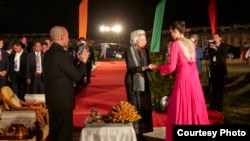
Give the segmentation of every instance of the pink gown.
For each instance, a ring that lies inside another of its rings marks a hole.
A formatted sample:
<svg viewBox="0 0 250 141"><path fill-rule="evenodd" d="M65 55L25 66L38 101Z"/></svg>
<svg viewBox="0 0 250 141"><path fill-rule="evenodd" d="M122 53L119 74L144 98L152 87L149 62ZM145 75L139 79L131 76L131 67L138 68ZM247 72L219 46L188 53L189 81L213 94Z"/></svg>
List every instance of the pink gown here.
<svg viewBox="0 0 250 141"><path fill-rule="evenodd" d="M166 75L176 71L176 79L173 88L172 93L169 100L167 112L166 137L166 141L172 141L173 139L172 129L173 125L197 125L197 124L201 125L205 125L209 124L208 114L207 110L204 96L201 84L199 78L198 70L196 63L188 60L178 42L179 41L175 41L172 45L170 54L169 63L160 65L156 68L161 72L162 75Z"/></svg>

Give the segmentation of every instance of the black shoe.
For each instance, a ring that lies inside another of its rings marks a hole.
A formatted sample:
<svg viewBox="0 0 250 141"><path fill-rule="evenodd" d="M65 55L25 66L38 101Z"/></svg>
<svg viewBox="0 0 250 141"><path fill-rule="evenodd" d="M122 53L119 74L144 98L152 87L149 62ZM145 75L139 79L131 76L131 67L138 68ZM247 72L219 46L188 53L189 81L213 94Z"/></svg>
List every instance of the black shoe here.
<svg viewBox="0 0 250 141"><path fill-rule="evenodd" d="M142 135L138 135L137 133L136 138L137 136L137 141L147 141L147 139Z"/></svg>
<svg viewBox="0 0 250 141"><path fill-rule="evenodd" d="M147 141L147 140L143 135L141 138L141 141Z"/></svg>

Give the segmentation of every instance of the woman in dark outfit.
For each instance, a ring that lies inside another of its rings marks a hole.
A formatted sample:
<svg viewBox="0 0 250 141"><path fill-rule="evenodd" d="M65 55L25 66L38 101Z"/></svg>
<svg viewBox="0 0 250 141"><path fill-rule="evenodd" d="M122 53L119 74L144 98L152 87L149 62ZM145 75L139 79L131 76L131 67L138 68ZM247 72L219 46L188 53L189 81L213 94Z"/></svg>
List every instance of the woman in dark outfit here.
<svg viewBox="0 0 250 141"><path fill-rule="evenodd" d="M131 45L126 51L125 54L126 65L127 71L125 77L125 82L127 97L128 101L137 108L138 111L142 118L137 122L134 123L134 127L137 135L138 141L142 141L145 140L143 136L143 133L149 132L153 132L152 111L151 97L150 90L150 80L152 80L150 76L150 71L149 66L150 62L151 64L148 51L145 48L147 42L146 38L146 34L144 30L137 30L131 33L130 41Z"/></svg>

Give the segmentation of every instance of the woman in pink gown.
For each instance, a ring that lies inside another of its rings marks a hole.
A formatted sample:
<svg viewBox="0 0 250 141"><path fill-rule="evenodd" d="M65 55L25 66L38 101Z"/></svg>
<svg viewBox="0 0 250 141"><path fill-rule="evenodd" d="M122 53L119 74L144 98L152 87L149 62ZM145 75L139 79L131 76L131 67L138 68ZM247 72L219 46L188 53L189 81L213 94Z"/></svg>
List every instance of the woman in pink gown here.
<svg viewBox="0 0 250 141"><path fill-rule="evenodd" d="M172 44L170 51L170 57L168 63L156 66L151 66L155 69L159 70L162 75L167 75L172 73L176 71L176 78L172 92L169 100L168 107L166 130L166 141L173 141L173 125L202 125L209 124L209 120L204 96L201 84L199 79L199 75L197 67L195 60L196 56L195 51L195 47L190 39L185 38L184 34L185 30L185 21L178 21L171 24L170 29L171 35L175 41Z"/></svg>

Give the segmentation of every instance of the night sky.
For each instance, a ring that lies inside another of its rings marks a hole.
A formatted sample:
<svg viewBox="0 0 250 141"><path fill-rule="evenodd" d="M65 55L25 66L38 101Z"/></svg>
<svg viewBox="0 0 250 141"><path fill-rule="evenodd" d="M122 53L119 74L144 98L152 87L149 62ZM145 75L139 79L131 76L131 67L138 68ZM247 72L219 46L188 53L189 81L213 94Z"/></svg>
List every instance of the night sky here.
<svg viewBox="0 0 250 141"><path fill-rule="evenodd" d="M62 25L66 27L74 38L78 36L78 7L80 0L0 0L0 34L14 33L18 34L27 33L48 33L50 28L55 25ZM124 34L128 33L135 29L141 28L147 30L152 30L155 10L157 4L160 0L89 0L88 34L89 38L95 38L99 33L99 27L101 24L112 25L118 23L122 25ZM187 27L210 26L207 7L210 0L166 0L165 14L164 15L163 29L169 29L170 22L177 20L182 20L186 21ZM234 24L250 24L250 5L244 0L217 0L217 22L218 26L230 26Z"/></svg>

